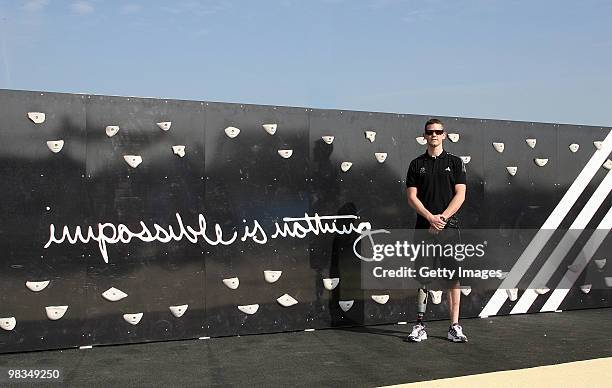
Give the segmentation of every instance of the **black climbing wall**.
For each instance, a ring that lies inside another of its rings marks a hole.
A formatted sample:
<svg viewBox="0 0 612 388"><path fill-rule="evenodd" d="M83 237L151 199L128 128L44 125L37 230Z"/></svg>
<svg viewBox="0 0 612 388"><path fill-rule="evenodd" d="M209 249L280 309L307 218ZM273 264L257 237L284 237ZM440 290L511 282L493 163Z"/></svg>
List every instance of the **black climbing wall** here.
<svg viewBox="0 0 612 388"><path fill-rule="evenodd" d="M414 226L415 215L406 202L405 176L409 161L425 150L417 141L427 116L153 99L13 91L0 90L0 182L3 199L0 203L0 324L16 321L14 329L0 329L0 352L233 335L411 321L416 313L414 290L368 290L361 281L361 262L354 257L352 249L356 234L327 234L272 238L276 224L282 225L285 217L352 215L376 229L405 229ZM595 152L594 141L605 139L611 128L442 117L447 132L460 134L459 142L445 141L445 150L468 159L468 196L460 214L463 228L486 229L491 241L504 247L499 261L507 272ZM561 310L610 306L610 264L601 265L610 251L610 236L590 255L581 250L612 205L610 193L550 280L553 289L579 254L591 260L560 305ZM98 224L122 225L137 233L144 223L155 234L155 225L180 231L177 213L184 224L199 230L204 220L209 243L202 238L146 242L136 239L107 245L106 262L96 241L45 245L52 223L59 238L62 226L98 229ZM559 228L519 284L518 298L609 171L599 166L596 174L569 210ZM475 289L462 299L462 317L478 316L493 294L493 289ZM252 229L258 222L268 239L264 244L243 237L246 225ZM448 313L444 294L442 304L429 304L429 319L445 319ZM46 306L68 306L64 316L54 321L47 317ZM101 295L113 286L129 296L113 303ZM37 293L26 288L26 281L50 281L47 287ZM136 169L127 165L123 155L139 155L143 161ZM46 120L38 125L28 119L27 112L45 112ZM52 154L45 142L64 139L62 151ZM263 276L265 271L283 271L278 281L269 284ZM287 293L299 303L285 308L276 300ZM323 278L340 278L338 286L330 291L323 286ZM226 242L235 232L236 240L228 245L212 243L218 231ZM538 312L548 297L539 296L528 312ZM143 314L135 326L124 320L124 314ZM258 304L257 312L250 316L237 307ZM171 313L170 306L189 306L179 318ZM497 314L509 314L515 302L507 300ZM373 302L372 295L390 295L386 305ZM173 153L173 145L186 145L184 158ZM121 127L111 138L104 131L109 124ZM238 288L228 288L222 280L238 278ZM268 134L262 124L277 124L276 134ZM234 139L225 134L227 126L241 131ZM506 144L503 154L492 148L493 141ZM351 308L343 312L338 301L354 301ZM534 158L549 158L544 168L535 165ZM388 153L384 164L377 161L374 153ZM366 140L365 131L376 131L375 141ZM537 138L536 148L528 147L525 138ZM278 150L292 150L291 158L280 157ZM157 124L171 121L170 129L164 132ZM577 142L581 148L574 154L567 146ZM505 167L517 166L517 174L511 177ZM342 162L353 163L345 173L341 170ZM348 221L337 220L336 226L348 226ZM330 145L321 136L335 136ZM591 284L588 294L579 287Z"/></svg>

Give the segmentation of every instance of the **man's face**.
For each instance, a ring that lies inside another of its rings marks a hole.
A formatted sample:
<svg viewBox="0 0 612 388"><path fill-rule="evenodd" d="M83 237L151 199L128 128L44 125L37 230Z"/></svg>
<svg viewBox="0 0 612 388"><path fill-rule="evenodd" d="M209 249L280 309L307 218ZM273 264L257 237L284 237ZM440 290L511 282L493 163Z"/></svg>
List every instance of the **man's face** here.
<svg viewBox="0 0 612 388"><path fill-rule="evenodd" d="M446 132L445 134L442 124L431 124L427 126L424 132L424 136L426 140L428 145L435 147L441 145L443 141L446 137Z"/></svg>

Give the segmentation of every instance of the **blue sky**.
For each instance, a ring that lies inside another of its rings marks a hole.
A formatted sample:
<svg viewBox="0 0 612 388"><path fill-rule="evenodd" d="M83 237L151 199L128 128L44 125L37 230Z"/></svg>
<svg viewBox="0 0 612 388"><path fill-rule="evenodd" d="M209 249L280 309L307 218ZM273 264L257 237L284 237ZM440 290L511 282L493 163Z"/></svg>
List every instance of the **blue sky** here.
<svg viewBox="0 0 612 388"><path fill-rule="evenodd" d="M612 126L612 1L432 0L346 0L210 1L180 0L172 1L34 0L18 1L0 0L0 88L122 95L295 106L586 124Z"/></svg>

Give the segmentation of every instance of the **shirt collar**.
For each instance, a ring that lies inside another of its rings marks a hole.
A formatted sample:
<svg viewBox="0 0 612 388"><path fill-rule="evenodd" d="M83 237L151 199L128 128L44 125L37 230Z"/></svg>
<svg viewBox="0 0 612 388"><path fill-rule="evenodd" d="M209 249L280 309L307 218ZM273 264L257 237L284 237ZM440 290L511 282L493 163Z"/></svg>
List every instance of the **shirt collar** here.
<svg viewBox="0 0 612 388"><path fill-rule="evenodd" d="M442 159L446 158L446 157L448 153L447 153L444 149L441 154L436 157L430 156L428 152L427 153L427 149L424 154L425 157L429 159Z"/></svg>

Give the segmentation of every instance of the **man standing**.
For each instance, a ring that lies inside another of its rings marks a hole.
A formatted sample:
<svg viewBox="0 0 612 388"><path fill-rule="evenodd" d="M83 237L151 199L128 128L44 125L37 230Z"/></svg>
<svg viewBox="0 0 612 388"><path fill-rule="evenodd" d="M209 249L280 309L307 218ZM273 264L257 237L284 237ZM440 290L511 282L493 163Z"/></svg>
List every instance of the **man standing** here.
<svg viewBox="0 0 612 388"><path fill-rule="evenodd" d="M417 217L415 231L415 243L418 243L417 238L421 238L427 242L444 243L459 243L459 236L458 221L455 215L465 200L466 186L466 172L465 167L460 158L443 150L443 142L446 137L442 122L437 119L431 119L426 122L424 130L424 136L427 142L427 148L426 152L410 162L406 180L408 200L409 205L417 211ZM447 289L450 324L447 338L454 342L468 342L459 323L460 293L458 277L454 276L443 280L449 285ZM423 320L426 309L428 293L424 286L418 290L417 322L408 338L409 341L419 342L427 338L426 327ZM449 268L456 267L457 261L453 258L435 257L432 262L434 266Z"/></svg>

